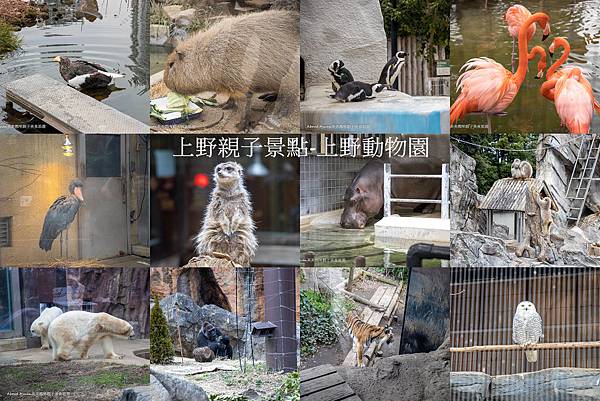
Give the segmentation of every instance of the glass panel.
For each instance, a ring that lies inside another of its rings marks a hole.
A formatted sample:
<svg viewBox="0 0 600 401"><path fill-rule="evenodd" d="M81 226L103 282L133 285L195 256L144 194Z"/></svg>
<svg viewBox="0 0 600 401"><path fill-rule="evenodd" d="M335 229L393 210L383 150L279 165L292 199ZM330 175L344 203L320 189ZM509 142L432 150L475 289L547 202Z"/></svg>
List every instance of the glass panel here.
<svg viewBox="0 0 600 401"><path fill-rule="evenodd" d="M121 160L120 135L88 135L85 140L86 164L86 177L121 177Z"/></svg>
<svg viewBox="0 0 600 401"><path fill-rule="evenodd" d="M9 331L13 330L12 313L12 303L10 285L10 274L9 269L0 269L0 331Z"/></svg>

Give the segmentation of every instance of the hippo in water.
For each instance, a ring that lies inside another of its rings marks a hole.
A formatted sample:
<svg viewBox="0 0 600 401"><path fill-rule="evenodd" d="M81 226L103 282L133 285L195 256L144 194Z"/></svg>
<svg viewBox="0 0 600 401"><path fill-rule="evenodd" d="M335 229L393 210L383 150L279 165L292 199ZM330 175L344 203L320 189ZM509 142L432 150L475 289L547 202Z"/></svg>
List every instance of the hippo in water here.
<svg viewBox="0 0 600 401"><path fill-rule="evenodd" d="M344 196L344 207L340 221L341 227L351 229L363 229L373 218L382 217L384 198L383 194L384 164L382 160L374 159L365 164L353 179L351 183L346 189ZM392 174L440 174L442 164L448 162L448 151L449 147L447 137L442 137L438 142L430 138L430 149L428 158L394 158L390 159ZM391 192L392 198L417 199L441 199L441 183L439 179L413 179L393 178ZM413 207L415 212L422 213L432 213L435 209L436 204L393 203L392 206L404 206Z"/></svg>

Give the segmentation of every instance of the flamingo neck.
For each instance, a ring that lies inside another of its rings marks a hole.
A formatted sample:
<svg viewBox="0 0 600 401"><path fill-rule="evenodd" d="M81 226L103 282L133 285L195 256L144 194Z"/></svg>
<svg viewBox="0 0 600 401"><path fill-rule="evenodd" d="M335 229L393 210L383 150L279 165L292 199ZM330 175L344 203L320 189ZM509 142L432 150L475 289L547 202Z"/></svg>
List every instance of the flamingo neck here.
<svg viewBox="0 0 600 401"><path fill-rule="evenodd" d="M535 24L536 22L541 24L543 22L547 23L548 19L547 15L543 13L535 13L526 20L524 24L520 27L518 39L518 55L519 61L517 70L513 78L518 87L520 87L526 76L528 63L528 40L527 35L529 26Z"/></svg>
<svg viewBox="0 0 600 401"><path fill-rule="evenodd" d="M546 79L549 79L558 69L561 65L565 63L569 55L570 51L570 47L569 43L565 40L561 38L556 38L555 42L558 46L563 48L563 52L560 58L555 62L552 65L548 70L546 75Z"/></svg>

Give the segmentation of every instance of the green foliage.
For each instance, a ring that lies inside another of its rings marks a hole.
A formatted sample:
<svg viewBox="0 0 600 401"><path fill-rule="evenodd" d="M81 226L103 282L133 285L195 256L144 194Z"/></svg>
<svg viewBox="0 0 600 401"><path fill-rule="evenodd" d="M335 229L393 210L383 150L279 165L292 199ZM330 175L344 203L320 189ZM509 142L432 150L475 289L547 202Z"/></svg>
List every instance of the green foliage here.
<svg viewBox="0 0 600 401"><path fill-rule="evenodd" d="M286 379L279 389L276 391L274 401L300 401L300 378L298 372L293 372L287 375Z"/></svg>
<svg viewBox="0 0 600 401"><path fill-rule="evenodd" d="M402 37L415 35L421 42L422 49L426 49L425 55L428 59L432 58L435 45L436 46L448 47L450 31L449 24L450 4L450 0L397 0L395 8L390 0L380 0L381 7L385 22L386 32L390 33L390 20L396 21L398 28L398 35Z"/></svg>
<svg viewBox="0 0 600 401"><path fill-rule="evenodd" d="M136 369L124 369L121 371L114 371L102 372L79 378L80 383L88 385L102 386L122 388L134 385L140 385L149 384L149 375L146 374L140 375Z"/></svg>
<svg viewBox="0 0 600 401"><path fill-rule="evenodd" d="M173 363L175 352L170 336L166 319L159 304L157 297L155 295L154 300L154 305L151 311L150 318L150 362L156 364L168 364Z"/></svg>
<svg viewBox="0 0 600 401"><path fill-rule="evenodd" d="M0 20L0 56L5 54L16 50L20 47L21 43L21 38L14 33L12 27L4 21Z"/></svg>
<svg viewBox="0 0 600 401"><path fill-rule="evenodd" d="M451 142L468 155L474 158L476 162L476 171L478 190L479 194L486 194L497 179L511 177L511 165L514 159L528 160L534 167L536 163L534 151L518 151L524 149L535 149L538 139L538 134L493 134L485 135L453 134L452 136L456 138L483 146L487 146L499 149L517 150L516 151L496 150L478 147L455 141Z"/></svg>
<svg viewBox="0 0 600 401"><path fill-rule="evenodd" d="M312 290L301 290L300 310L301 318L301 355L306 356L314 354L317 350L317 345L330 345L335 343L338 337L333 320L331 300L319 292Z"/></svg>

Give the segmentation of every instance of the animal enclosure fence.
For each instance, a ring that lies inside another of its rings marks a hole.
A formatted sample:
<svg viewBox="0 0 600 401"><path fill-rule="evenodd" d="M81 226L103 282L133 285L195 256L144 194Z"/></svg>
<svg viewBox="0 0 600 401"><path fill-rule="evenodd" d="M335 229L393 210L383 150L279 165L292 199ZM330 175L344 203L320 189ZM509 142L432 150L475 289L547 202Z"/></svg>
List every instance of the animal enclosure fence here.
<svg viewBox="0 0 600 401"><path fill-rule="evenodd" d="M359 151L356 157L340 157L341 141L341 135L331 134L314 134L304 135L306 146L312 152L307 156L300 159L300 206L301 216L331 211L343 208L344 204L343 198L346 189L358 171L370 160L362 157ZM383 135L363 134L365 135L349 135L357 139L363 140L367 137L379 137L384 142Z"/></svg>
<svg viewBox="0 0 600 401"><path fill-rule="evenodd" d="M391 207L391 203L410 203L419 204L423 203L432 204L437 204L441 205L441 219L449 219L449 164L442 164L441 174L430 175L416 174L392 174L390 162L384 165L384 216L390 216L392 208ZM407 179L416 178L425 180L428 179L437 179L441 180L441 199L421 199L399 198L392 198L391 190L392 186L391 180L394 178L399 179Z"/></svg>
<svg viewBox="0 0 600 401"><path fill-rule="evenodd" d="M600 349L597 345L600 340L600 269L587 267L575 268L535 267L499 268L453 268L451 274L451 347L452 353L451 368L453 372L476 371L494 376L523 373L558 367L573 368L600 368ZM539 343L555 343L545 345L546 349L538 349L538 362L528 364L523 349L508 349L502 346L513 345L512 332L512 321L517 305L524 300L532 302L542 318L544 338ZM464 350L463 347L494 346L487 350ZM467 352L456 352L461 349Z"/></svg>
<svg viewBox="0 0 600 401"><path fill-rule="evenodd" d="M450 96L450 76L436 77L430 76L429 63L422 53L420 44L415 36L408 37L399 37L397 40L397 48L407 53L405 64L401 70L399 76L399 90L413 96ZM434 56L435 60L443 60L447 59L446 50L443 46L436 46ZM388 43L388 49L390 49L390 43Z"/></svg>

